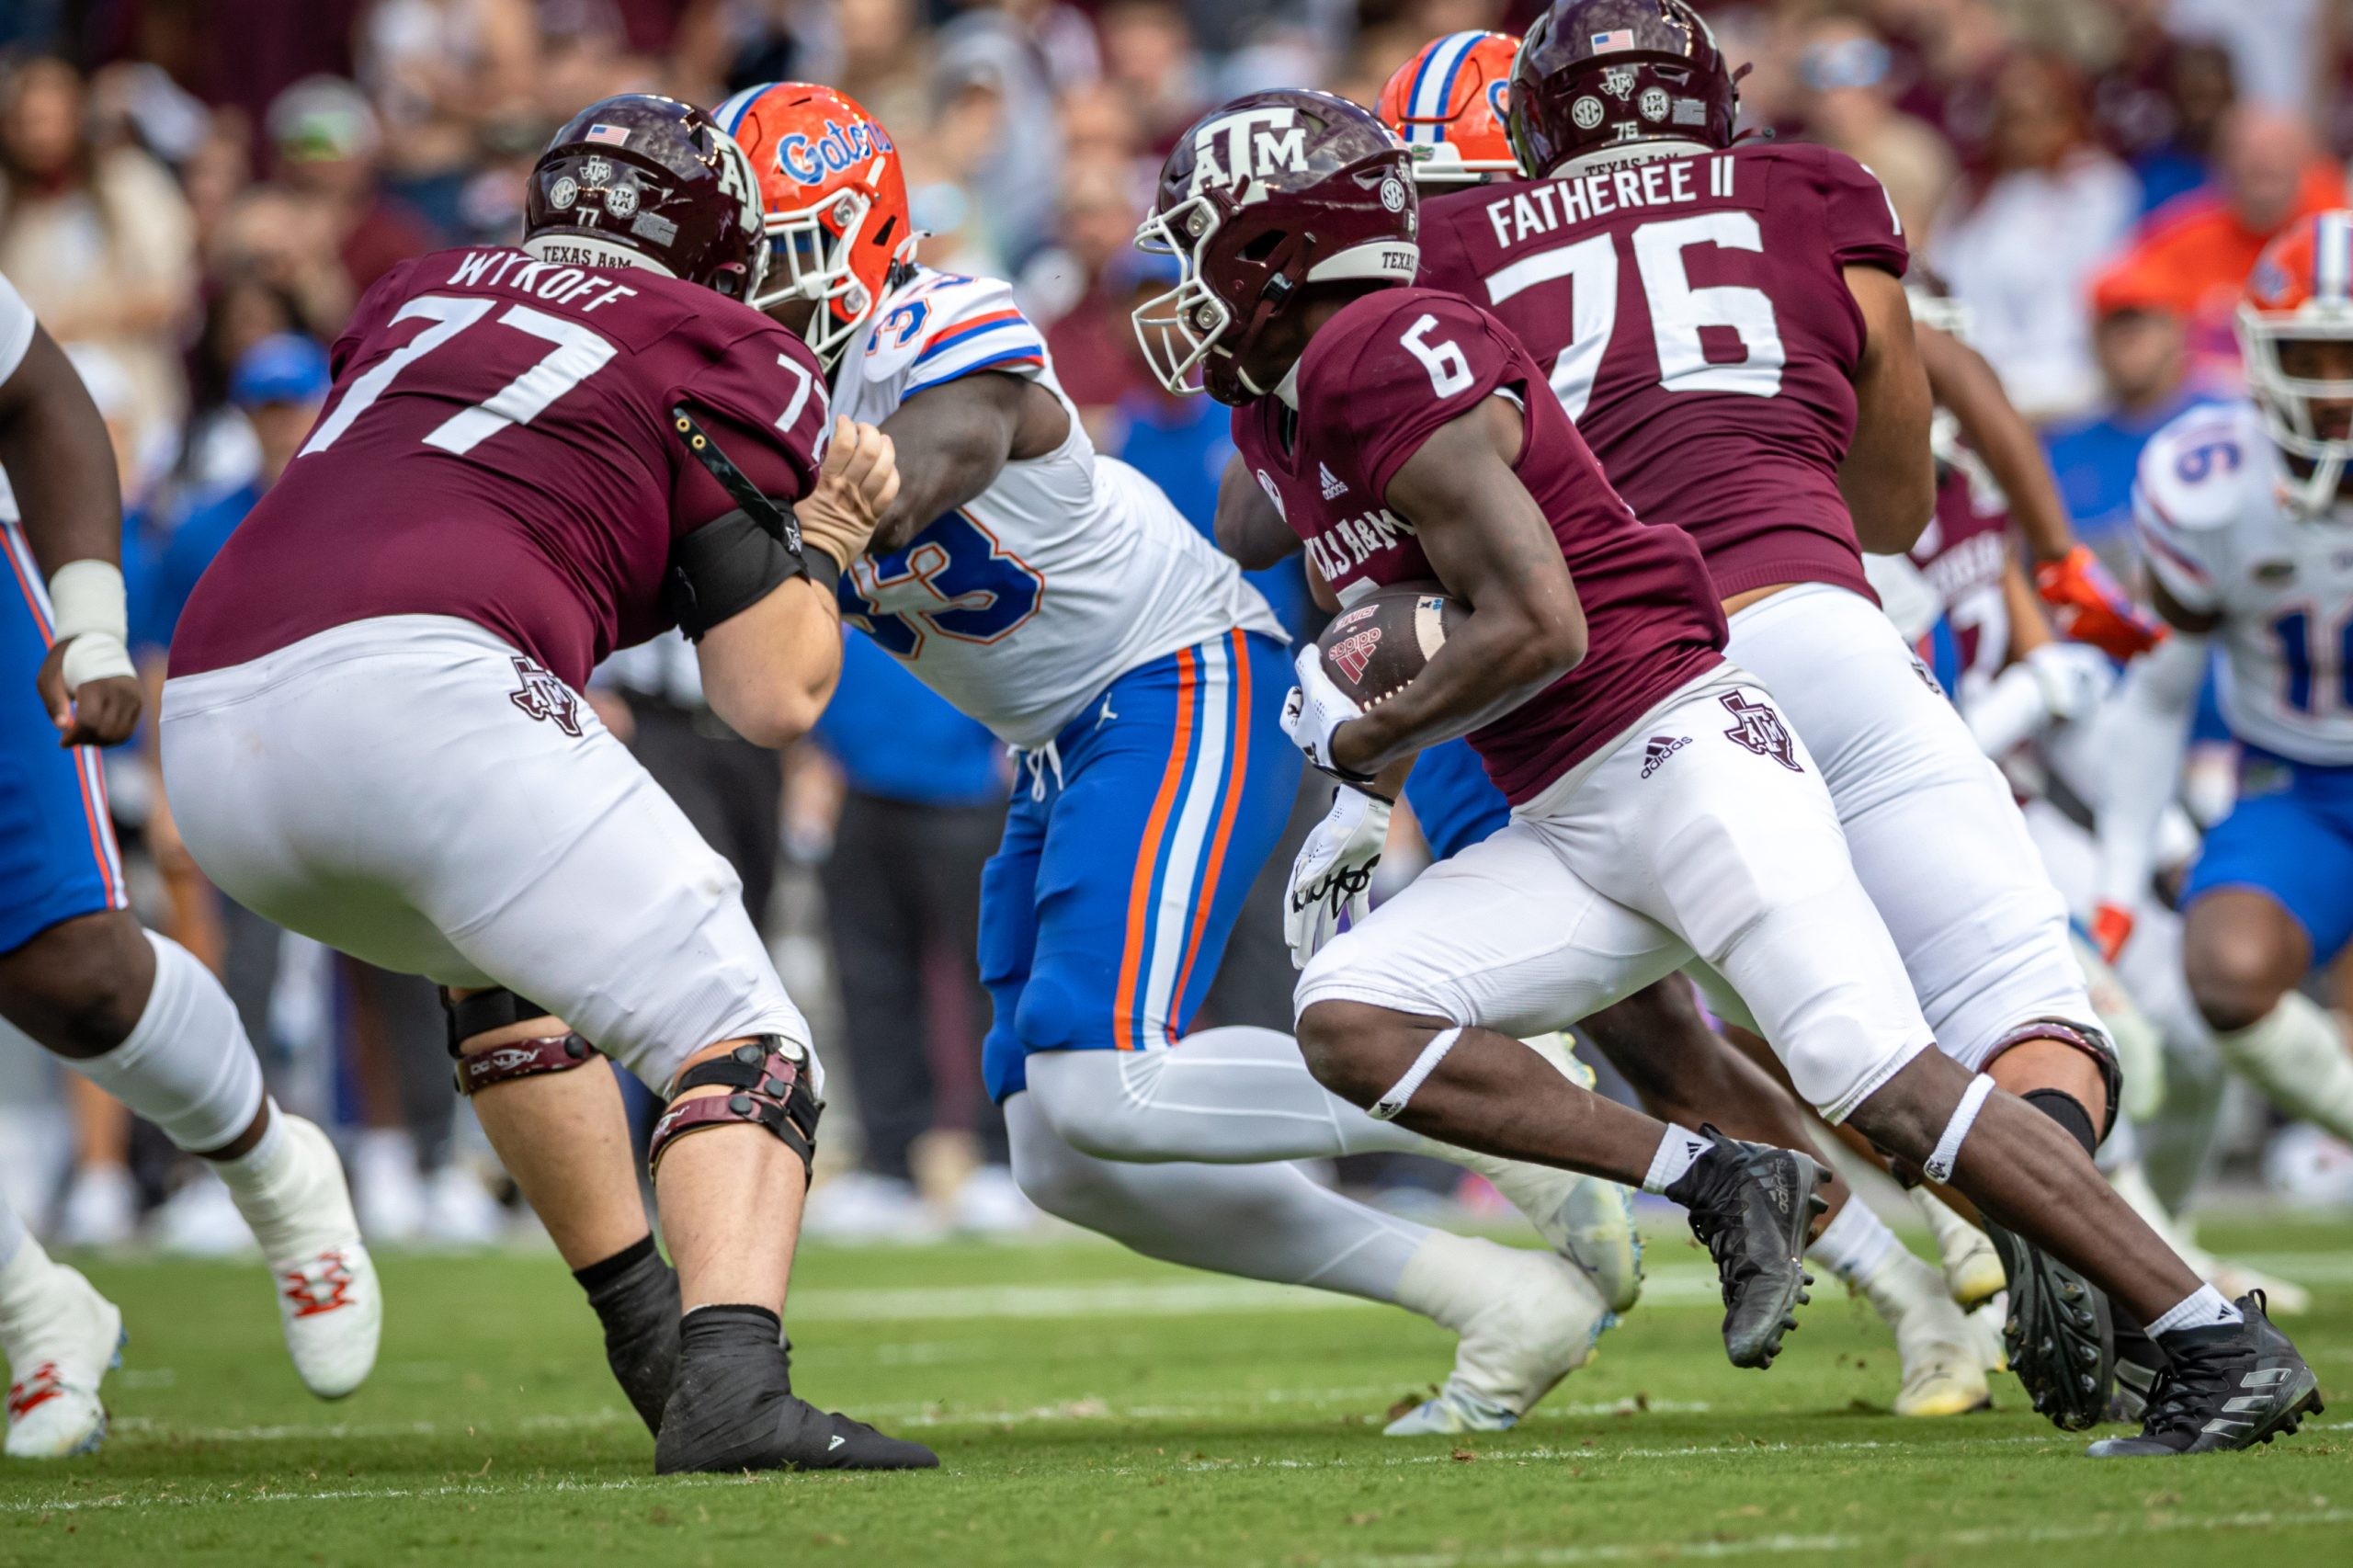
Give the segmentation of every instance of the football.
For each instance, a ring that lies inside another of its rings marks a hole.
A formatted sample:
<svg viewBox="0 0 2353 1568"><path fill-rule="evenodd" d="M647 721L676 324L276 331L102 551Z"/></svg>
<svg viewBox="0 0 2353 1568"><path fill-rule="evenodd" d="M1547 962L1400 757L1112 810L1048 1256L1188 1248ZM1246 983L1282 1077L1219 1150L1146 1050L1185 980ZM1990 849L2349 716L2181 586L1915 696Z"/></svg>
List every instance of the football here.
<svg viewBox="0 0 2353 1568"><path fill-rule="evenodd" d="M1371 707L1394 695L1418 676L1468 611L1436 582L1393 584L1345 609L1331 621L1317 641L1326 674L1361 707Z"/></svg>

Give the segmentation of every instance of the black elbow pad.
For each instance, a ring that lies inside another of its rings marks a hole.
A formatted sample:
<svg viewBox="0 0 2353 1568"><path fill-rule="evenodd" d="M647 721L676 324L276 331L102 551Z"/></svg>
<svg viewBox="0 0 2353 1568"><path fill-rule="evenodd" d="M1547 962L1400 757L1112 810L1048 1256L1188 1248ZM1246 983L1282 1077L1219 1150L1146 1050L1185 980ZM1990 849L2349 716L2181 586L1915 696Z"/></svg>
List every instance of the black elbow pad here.
<svg viewBox="0 0 2353 1568"><path fill-rule="evenodd" d="M740 507L722 515L675 541L662 594L665 609L691 641L699 641L710 629L751 607L786 581L803 573L802 560L773 532Z"/></svg>

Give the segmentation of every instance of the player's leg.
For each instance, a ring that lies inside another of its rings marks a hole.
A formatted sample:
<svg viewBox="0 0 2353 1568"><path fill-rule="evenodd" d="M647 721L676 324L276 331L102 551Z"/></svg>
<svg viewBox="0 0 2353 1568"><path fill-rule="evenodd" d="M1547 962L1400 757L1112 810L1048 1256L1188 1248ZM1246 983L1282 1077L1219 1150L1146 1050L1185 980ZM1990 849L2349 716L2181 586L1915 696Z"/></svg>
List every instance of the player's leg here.
<svg viewBox="0 0 2353 1568"><path fill-rule="evenodd" d="M2115 1071L2071 945L2064 903L2047 875L2006 784L1884 616L1855 594L1822 586L1787 590L1736 615L1727 654L1763 679L1821 768L1845 833L1855 872L1893 939L1939 1048L2055 1119L2087 1153L2117 1113L2109 1084ZM2049 1409L2086 1426L2104 1411L2113 1341L2108 1304L2085 1278L1998 1224L1990 1231L2012 1283L2011 1368ZM2079 1367L2087 1353L2095 1363L2092 1386L2085 1388Z"/></svg>
<svg viewBox="0 0 2353 1568"><path fill-rule="evenodd" d="M98 1389L106 1371L118 1363L124 1336L121 1313L75 1269L51 1259L11 1208L0 1201L0 1354L6 1359L9 1381L5 1453L17 1459L66 1457L94 1450L106 1437L108 1417Z"/></svg>
<svg viewBox="0 0 2353 1568"><path fill-rule="evenodd" d="M2183 968L2192 997L2225 1060L2289 1114L2353 1138L2353 1056L2326 1013L2297 989L2314 964L2329 962L2353 936L2353 806L2334 797L2344 789L2335 771L2306 776L2301 769L2289 789L2245 797L2209 836L2185 892Z"/></svg>
<svg viewBox="0 0 2353 1568"><path fill-rule="evenodd" d="M1633 1087L1645 1110L1663 1120L1689 1126L1711 1122L1736 1138L1819 1153L1816 1120L1783 1083L1706 1025L1688 981L1675 974L1583 1020L1579 1027ZM1834 1176L1816 1189L1825 1207L1806 1256L1869 1300L1895 1334L1903 1374L1893 1409L1900 1415L1954 1415L1984 1406L1990 1396L1976 1339L1937 1272L1915 1259L1836 1172L1837 1162L1824 1160Z"/></svg>
<svg viewBox="0 0 2353 1568"><path fill-rule="evenodd" d="M306 1120L281 1113L265 1092L259 1061L221 983L178 943L142 928L127 910L102 909L56 922L0 956L0 1014L220 1174L269 1263L290 1355L306 1386L322 1398L341 1398L358 1388L374 1364L381 1321L381 1290L358 1231L340 1162L324 1134Z"/></svg>
<svg viewBox="0 0 2353 1568"><path fill-rule="evenodd" d="M1668 1194L1690 1209L1695 1230L1711 1242L1727 1293L1726 1347L1738 1365L1768 1362L1807 1281L1799 1264L1820 1172L1812 1159L1667 1124L1586 1092L1517 1039L1566 1024L1660 977L1688 957L1688 948L1654 922L1601 895L1552 852L1534 825L1520 822L1432 869L1317 955L1301 978L1299 1040L1316 1078L1347 1100L1439 1141L1516 1160L1552 1165Z"/></svg>

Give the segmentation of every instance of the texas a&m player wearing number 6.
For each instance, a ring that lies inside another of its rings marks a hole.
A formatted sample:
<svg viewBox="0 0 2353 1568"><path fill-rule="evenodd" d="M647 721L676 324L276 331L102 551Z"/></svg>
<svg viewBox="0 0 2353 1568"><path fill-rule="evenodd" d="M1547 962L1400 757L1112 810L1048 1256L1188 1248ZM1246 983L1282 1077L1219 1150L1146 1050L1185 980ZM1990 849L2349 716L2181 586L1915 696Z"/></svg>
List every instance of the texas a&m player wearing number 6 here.
<svg viewBox="0 0 2353 1568"><path fill-rule="evenodd" d="M1179 286L1137 312L1151 358L1171 390L1203 387L1234 405L1237 445L1271 495L1256 520L1263 554L1304 542L1346 606L1387 584L1435 577L1471 611L1411 683L1361 711L1307 653L1286 723L1311 761L1369 788L1423 746L1466 733L1516 809L1509 827L1427 873L1316 956L1299 985L1300 1040L1316 1074L1346 1098L1449 1141L1643 1184L1686 1201L1726 1276L1726 1343L1736 1363L1768 1362L1800 1293L1813 1162L1671 1127L1576 1090L1510 1036L1562 1027L1697 957L1741 997L1805 1097L1932 1180L1949 1183L2122 1300L2197 1366L2197 1399L2234 1413L2201 1446L2235 1448L2292 1427L2314 1403L2310 1371L2258 1311L2234 1309L2165 1250L2055 1122L1937 1050L1895 949L1853 872L1828 790L1769 694L1724 659L1716 589L1688 535L1642 524L1609 487L1532 356L1501 322L1461 298L1413 287L1418 221L1404 148L1370 115L1327 94L1274 91L1217 110L1170 156L1142 238L1180 258ZM2238 1378L2276 1393L2234 1398Z"/></svg>
<svg viewBox="0 0 2353 1568"><path fill-rule="evenodd" d="M676 624L694 638L711 709L749 739L780 745L813 722L839 671L833 583L897 487L888 438L832 416L820 366L803 343L747 306L767 262L756 179L740 149L700 111L669 99L626 95L595 104L561 131L532 173L522 247L437 252L394 268L364 298L334 353L337 386L308 443L201 578L179 622L162 710L165 778L188 849L217 885L266 917L375 963L449 986L460 1080L527 1194L551 1214L575 1187L626 1196L603 1230L550 1221L561 1251L591 1288L624 1276L668 1284L648 1237L607 1052L670 1099L650 1146L665 1239L677 1267L669 1334L614 1362L656 1438L658 1471L921 1467L934 1456L794 1397L779 1327L823 1088L806 1029L742 905L735 876L578 695L599 657Z"/></svg>

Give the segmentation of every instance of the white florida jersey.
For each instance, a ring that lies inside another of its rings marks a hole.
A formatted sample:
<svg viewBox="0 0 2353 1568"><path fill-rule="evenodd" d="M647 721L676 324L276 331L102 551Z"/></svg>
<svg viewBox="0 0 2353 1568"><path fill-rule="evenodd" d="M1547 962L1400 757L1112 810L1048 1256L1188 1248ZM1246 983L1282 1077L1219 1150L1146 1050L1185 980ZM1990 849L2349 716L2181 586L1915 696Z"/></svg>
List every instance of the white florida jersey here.
<svg viewBox="0 0 2353 1568"><path fill-rule="evenodd" d="M2223 655L2222 711L2233 733L2243 741L2295 761L2325 766L2353 766L2353 503L2339 499L2325 516L2306 516L2285 496L2283 461L2252 404L2195 407L2154 436L2142 454L2134 494L2136 526L2146 564L2169 595L2186 608L2222 618L2213 634Z"/></svg>
<svg viewBox="0 0 2353 1568"><path fill-rule="evenodd" d="M1280 625L1262 597L1155 486L1126 464L1099 457L1053 374L1040 332L1017 310L1007 284L918 268L914 279L885 296L869 329L850 345L835 375L835 413L879 426L909 397L961 376L986 369L1022 376L1048 388L1071 415L1068 437L1047 456L1007 463L986 491L965 506L936 519L892 555L861 557L839 582L843 613L941 695L1017 748L1043 746L1113 679L1138 665L1240 627L1282 637Z"/></svg>

